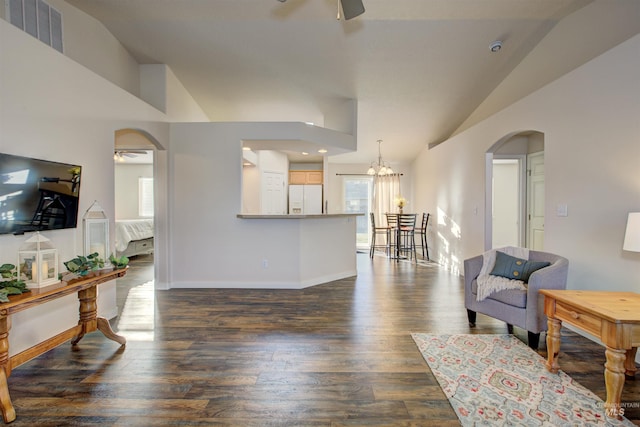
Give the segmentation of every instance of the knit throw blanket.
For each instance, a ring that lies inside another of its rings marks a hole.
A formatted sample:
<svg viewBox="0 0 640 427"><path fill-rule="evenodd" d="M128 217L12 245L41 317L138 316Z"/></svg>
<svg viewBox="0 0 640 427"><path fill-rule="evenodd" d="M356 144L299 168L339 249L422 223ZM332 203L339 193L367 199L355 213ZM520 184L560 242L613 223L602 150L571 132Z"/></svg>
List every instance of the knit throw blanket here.
<svg viewBox="0 0 640 427"><path fill-rule="evenodd" d="M515 280L503 277L488 274L493 270L496 259L496 250L511 256L524 259L528 259L530 251L526 248L514 247L503 247L485 252L483 255L483 264L477 280L477 301L481 301L496 292L508 289L526 289L526 283L520 280Z"/></svg>

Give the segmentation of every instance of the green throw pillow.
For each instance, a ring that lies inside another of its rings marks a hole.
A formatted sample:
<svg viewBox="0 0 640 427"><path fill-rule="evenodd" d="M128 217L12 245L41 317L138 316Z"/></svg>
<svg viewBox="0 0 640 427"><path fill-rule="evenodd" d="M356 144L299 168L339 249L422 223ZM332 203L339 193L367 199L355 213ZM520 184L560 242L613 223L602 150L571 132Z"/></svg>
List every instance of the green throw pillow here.
<svg viewBox="0 0 640 427"><path fill-rule="evenodd" d="M516 258L499 251L496 251L496 261L493 269L490 274L491 275L505 277L511 279L527 282L532 273L542 268L549 266L550 262L543 262L529 261L524 259Z"/></svg>

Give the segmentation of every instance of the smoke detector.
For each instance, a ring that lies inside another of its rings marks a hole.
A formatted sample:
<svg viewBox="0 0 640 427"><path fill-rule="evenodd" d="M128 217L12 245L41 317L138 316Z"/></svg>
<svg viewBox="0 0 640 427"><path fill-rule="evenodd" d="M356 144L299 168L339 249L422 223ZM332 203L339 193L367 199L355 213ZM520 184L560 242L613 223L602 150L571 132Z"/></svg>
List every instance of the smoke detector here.
<svg viewBox="0 0 640 427"><path fill-rule="evenodd" d="M497 40L493 42L492 42L489 47L490 47L490 51L495 53L496 52L500 51L502 47L502 41Z"/></svg>

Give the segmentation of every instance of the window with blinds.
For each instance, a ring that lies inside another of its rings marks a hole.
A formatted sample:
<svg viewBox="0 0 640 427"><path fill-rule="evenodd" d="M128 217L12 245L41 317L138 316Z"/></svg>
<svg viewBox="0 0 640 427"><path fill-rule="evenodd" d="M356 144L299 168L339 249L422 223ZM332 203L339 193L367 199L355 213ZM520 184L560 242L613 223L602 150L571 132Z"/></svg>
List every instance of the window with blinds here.
<svg viewBox="0 0 640 427"><path fill-rule="evenodd" d="M139 177L138 182L138 187L139 191L138 196L138 207L140 217L153 217L154 215L153 181L153 178L143 177Z"/></svg>
<svg viewBox="0 0 640 427"><path fill-rule="evenodd" d="M19 28L62 53L63 49L62 26L62 18L61 13L42 0L7 0L9 20L13 25Z"/></svg>

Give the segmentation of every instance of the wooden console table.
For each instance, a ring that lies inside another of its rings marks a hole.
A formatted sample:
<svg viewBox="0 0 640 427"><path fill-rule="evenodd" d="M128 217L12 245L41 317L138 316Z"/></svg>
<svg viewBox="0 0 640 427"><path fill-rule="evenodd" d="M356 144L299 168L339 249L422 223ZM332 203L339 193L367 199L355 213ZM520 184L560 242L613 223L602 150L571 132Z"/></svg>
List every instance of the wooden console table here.
<svg viewBox="0 0 640 427"><path fill-rule="evenodd" d="M71 339L72 346L77 344L83 336L87 333L99 330L108 338L124 346L127 339L114 333L107 319L97 316L97 285L113 280L126 274L127 268L114 270L110 269L93 272L83 277L61 282L25 293L21 295L9 296L10 302L0 303L0 407L5 424L11 422L17 417L9 393L7 379L13 369L47 351ZM77 325L30 348L9 358L9 345L10 315L15 313L76 292L79 300L79 321Z"/></svg>
<svg viewBox="0 0 640 427"><path fill-rule="evenodd" d="M629 292L588 291L575 290L539 290L545 297L545 313L548 318L547 346L548 356L546 366L549 371L555 373L559 370L558 359L560 347L560 330L563 321L602 340L606 347L606 359L604 375L607 395L605 406L606 416L619 418L624 412L620 402L625 376L634 377L636 372L635 359L637 348L640 344L640 294Z"/></svg>

